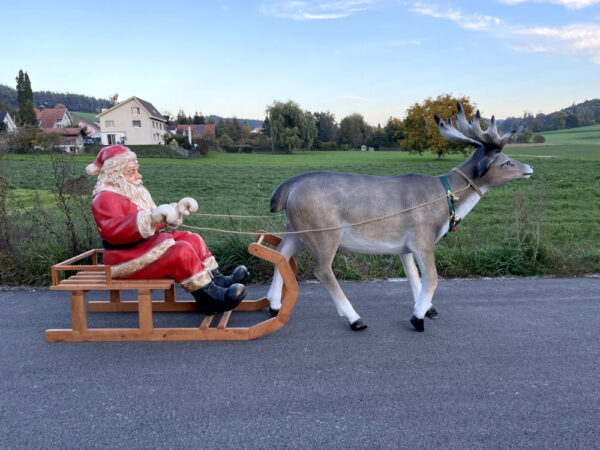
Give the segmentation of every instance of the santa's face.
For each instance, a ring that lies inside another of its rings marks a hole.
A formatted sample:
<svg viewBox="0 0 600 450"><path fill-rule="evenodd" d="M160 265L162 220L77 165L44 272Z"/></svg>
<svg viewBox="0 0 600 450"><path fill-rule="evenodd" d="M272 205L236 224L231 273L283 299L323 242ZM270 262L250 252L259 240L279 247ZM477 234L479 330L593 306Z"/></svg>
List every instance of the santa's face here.
<svg viewBox="0 0 600 450"><path fill-rule="evenodd" d="M142 186L142 175L138 171L139 166L137 161L129 161L126 166L123 172L123 176L127 182L136 186Z"/></svg>

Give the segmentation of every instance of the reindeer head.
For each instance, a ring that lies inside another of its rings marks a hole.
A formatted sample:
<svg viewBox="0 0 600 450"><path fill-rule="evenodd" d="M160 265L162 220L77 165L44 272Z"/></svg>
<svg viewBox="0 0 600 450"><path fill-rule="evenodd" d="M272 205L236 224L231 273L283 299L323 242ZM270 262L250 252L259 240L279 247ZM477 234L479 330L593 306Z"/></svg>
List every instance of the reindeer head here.
<svg viewBox="0 0 600 450"><path fill-rule="evenodd" d="M445 122L436 113L434 117L441 134L450 141L461 144L476 146L476 150L470 159L473 163L472 168L472 178L483 178L482 182L492 187L500 185L512 180L522 178L529 178L534 171L530 166L510 158L502 153L502 149L516 130L500 135L497 129L495 117L493 115L486 131L482 131L480 124L481 117L478 109L472 121L467 121L461 103L457 101L457 113L455 120L458 130L454 127L450 118Z"/></svg>

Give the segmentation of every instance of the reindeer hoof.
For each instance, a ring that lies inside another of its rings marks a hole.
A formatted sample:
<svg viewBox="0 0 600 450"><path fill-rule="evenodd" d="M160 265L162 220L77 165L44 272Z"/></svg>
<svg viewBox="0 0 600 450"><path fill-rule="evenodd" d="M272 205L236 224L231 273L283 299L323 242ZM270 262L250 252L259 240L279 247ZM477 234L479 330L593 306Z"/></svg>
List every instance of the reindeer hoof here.
<svg viewBox="0 0 600 450"><path fill-rule="evenodd" d="M437 319L438 315L438 313L436 309L432 306L431 306L429 310L426 312L425 316L429 318L430 319Z"/></svg>
<svg viewBox="0 0 600 450"><path fill-rule="evenodd" d="M410 320L410 322L416 330L416 331L420 332L424 332L424 319L418 319L417 317L413 315Z"/></svg>
<svg viewBox="0 0 600 450"><path fill-rule="evenodd" d="M367 324L361 319L360 318L350 324L350 328L354 331L359 331L363 330L367 328Z"/></svg>
<svg viewBox="0 0 600 450"><path fill-rule="evenodd" d="M269 306L269 311L270 315L274 317L278 315L279 311L280 310L273 309L270 307Z"/></svg>

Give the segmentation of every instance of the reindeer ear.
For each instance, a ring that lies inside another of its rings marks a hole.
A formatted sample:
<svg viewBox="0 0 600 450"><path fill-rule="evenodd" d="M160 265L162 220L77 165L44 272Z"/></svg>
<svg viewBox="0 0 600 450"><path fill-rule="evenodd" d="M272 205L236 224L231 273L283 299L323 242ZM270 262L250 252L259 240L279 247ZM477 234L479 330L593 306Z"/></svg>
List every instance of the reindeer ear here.
<svg viewBox="0 0 600 450"><path fill-rule="evenodd" d="M476 178L482 177L487 171L491 165L496 159L497 155L496 151L486 151L483 147L479 147L476 151L474 156L476 161L473 167L473 177Z"/></svg>

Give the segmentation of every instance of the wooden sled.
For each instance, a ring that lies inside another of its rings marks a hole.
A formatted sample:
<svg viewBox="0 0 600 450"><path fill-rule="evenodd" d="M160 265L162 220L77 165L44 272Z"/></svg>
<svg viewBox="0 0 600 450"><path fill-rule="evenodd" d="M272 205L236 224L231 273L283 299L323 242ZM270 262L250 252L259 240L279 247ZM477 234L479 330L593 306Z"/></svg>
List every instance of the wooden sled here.
<svg viewBox="0 0 600 450"><path fill-rule="evenodd" d="M281 328L287 323L298 296L298 287L296 279L297 267L293 258L288 262L282 254L264 244L277 246L282 239L262 231L257 233L258 241L249 245L249 253L276 265L283 279L282 298L282 306L277 316L248 327L227 327L232 310L221 314L215 326L211 326L216 316L205 316L200 325L195 328L153 328L153 312L190 311L198 311L195 300L176 301L175 296L175 281L171 279L129 280L120 280L112 279L110 266L98 264L98 255L102 253L103 249L94 249L53 266L51 290L61 290L70 291L72 323L72 329L48 329L45 333L47 342L118 341L173 341L196 340L248 340L258 338ZM86 295L88 291L109 291L109 301L88 301L87 312L139 312L139 328L88 328L86 312ZM245 300L232 311L260 311L270 305L265 297L255 300ZM124 301L121 294L123 290L137 290L137 300ZM154 290L164 290L164 301L152 301L151 295ZM59 282L58 273L62 271L75 271L77 273ZM91 265L76 265L75 263L89 257L93 260Z"/></svg>

